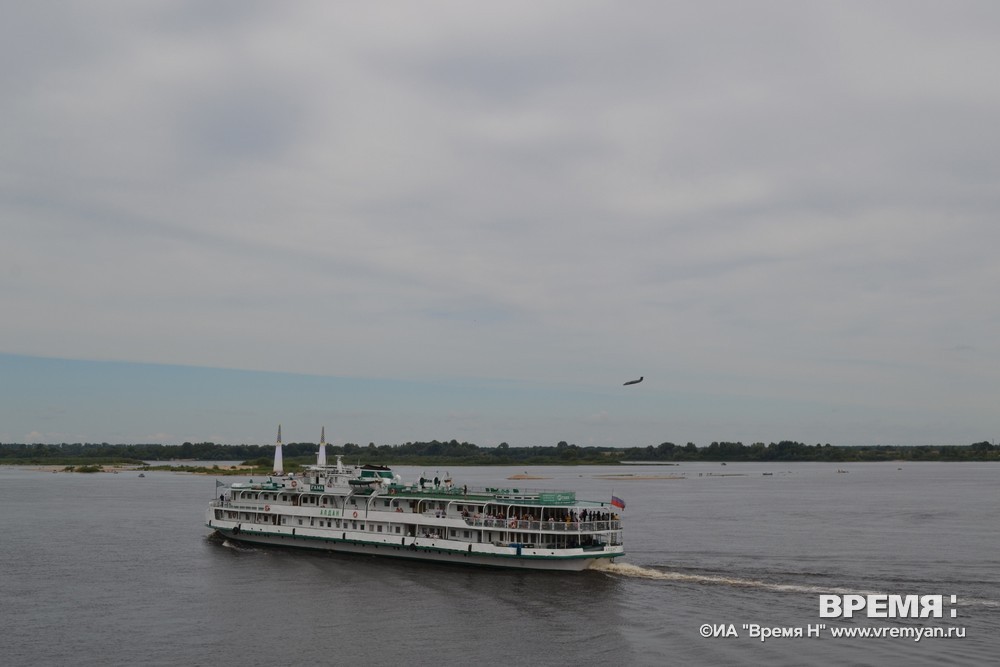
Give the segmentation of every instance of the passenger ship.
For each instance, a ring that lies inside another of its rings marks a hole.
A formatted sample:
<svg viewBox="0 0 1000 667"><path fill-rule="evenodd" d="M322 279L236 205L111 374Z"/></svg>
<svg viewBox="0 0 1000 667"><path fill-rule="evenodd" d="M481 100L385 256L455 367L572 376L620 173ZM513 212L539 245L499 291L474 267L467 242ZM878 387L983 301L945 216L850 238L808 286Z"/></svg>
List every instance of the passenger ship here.
<svg viewBox="0 0 1000 667"><path fill-rule="evenodd" d="M474 488L454 484L450 479L423 479L407 486L389 467L372 465L345 466L340 455L334 465L326 465L325 437L321 437L317 463L302 474L282 474L280 426L273 474L258 482L235 483L223 488L223 493L211 502L206 512L206 524L227 539L241 542L494 567L573 571L583 570L602 559L612 559L624 555L619 507L607 502L578 501L572 491L532 491L515 488Z"/></svg>

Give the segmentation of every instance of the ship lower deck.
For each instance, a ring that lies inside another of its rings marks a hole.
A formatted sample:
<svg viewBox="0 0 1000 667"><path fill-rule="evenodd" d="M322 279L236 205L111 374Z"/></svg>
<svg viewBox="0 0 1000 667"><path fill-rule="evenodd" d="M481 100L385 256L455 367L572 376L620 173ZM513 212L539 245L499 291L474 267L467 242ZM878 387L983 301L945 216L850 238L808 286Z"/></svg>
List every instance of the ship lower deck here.
<svg viewBox="0 0 1000 667"><path fill-rule="evenodd" d="M430 537L409 537L375 536L360 532L299 529L280 526L266 526L209 519L207 524L225 538L246 543L324 551L488 567L561 571L582 571L598 560L615 558L624 555L624 549L620 545L567 549L548 549L520 543L473 543Z"/></svg>

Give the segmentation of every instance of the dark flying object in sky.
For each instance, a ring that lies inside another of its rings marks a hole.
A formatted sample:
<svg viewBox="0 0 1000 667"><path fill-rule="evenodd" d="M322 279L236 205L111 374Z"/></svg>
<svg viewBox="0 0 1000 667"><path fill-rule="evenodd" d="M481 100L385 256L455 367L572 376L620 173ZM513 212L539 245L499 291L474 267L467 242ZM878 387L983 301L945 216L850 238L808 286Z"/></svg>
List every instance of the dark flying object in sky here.
<svg viewBox="0 0 1000 667"><path fill-rule="evenodd" d="M642 375L639 379L635 380L628 381L623 384L623 386L633 385L639 383L643 381L643 377Z"/></svg>

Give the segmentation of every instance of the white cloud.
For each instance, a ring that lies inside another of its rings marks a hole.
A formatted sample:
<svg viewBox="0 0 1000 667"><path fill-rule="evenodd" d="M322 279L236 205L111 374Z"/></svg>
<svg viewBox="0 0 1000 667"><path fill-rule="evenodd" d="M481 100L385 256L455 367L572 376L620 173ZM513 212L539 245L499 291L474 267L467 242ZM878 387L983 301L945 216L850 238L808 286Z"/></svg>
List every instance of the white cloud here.
<svg viewBox="0 0 1000 667"><path fill-rule="evenodd" d="M964 11L911 5L645 4L628 13L601 3L409 6L228 4L106 3L52 13L35 3L12 14L1 35L4 126L0 130L1 309L8 314L1 352L380 377L486 377L589 384L632 373L685 378L685 388L710 394L764 385L767 395L850 402L856 396L926 406L968 401L993 377L982 369L996 361L996 285L998 139L994 127L1000 101L992 70L1000 55L995 6L971 2ZM940 352L961 343L979 360L966 365ZM952 391L912 391L953 373ZM872 373L879 361L908 371Z"/></svg>

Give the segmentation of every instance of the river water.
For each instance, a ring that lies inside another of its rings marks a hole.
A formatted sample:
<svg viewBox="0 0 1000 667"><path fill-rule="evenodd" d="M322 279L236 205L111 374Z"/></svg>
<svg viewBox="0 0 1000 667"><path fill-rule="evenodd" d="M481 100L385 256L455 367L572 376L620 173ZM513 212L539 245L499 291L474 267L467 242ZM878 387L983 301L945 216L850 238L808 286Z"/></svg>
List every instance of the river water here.
<svg viewBox="0 0 1000 667"><path fill-rule="evenodd" d="M213 536L203 524L204 505L215 495L214 478L170 472L71 474L0 466L0 660L7 665L272 665L276 663L338 665L575 665L579 664L956 665L995 663L1000 652L1000 499L997 464L901 463L839 464L744 464L610 467L450 468L457 484L577 490L578 498L608 500L612 492L624 499L626 557L599 570L567 574L471 569L268 548L237 547ZM850 618L821 618L819 603L821 594L942 595L942 618L869 618L862 610ZM832 632L849 628L883 632L952 632L952 637L834 637ZM398 467L405 481L447 471ZM803 636L755 637L754 625ZM548 480L503 482L509 475L526 472ZM702 637L704 624L717 636Z"/></svg>

